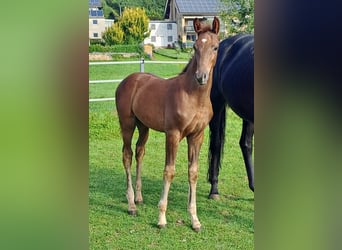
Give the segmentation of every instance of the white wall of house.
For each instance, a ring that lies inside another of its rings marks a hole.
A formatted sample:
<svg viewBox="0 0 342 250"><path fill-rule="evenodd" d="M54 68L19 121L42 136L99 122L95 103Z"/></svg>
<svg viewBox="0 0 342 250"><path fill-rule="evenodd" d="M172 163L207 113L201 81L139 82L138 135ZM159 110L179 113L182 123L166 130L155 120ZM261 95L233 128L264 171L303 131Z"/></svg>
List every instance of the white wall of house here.
<svg viewBox="0 0 342 250"><path fill-rule="evenodd" d="M144 40L144 44L152 44L156 47L167 47L168 45L172 46L174 42L178 42L177 30L177 26L176 22L168 21L150 21L149 25L150 35L149 37Z"/></svg>
<svg viewBox="0 0 342 250"><path fill-rule="evenodd" d="M102 34L105 29L105 19L103 18L89 18L89 38L92 39L100 39L102 38Z"/></svg>
<svg viewBox="0 0 342 250"><path fill-rule="evenodd" d="M92 39L100 39L102 38L102 34L105 30L108 27L112 26L114 22L114 20L101 18L89 18L89 38Z"/></svg>
<svg viewBox="0 0 342 250"><path fill-rule="evenodd" d="M114 24L114 20L112 19L105 19L105 28L109 28L110 27Z"/></svg>

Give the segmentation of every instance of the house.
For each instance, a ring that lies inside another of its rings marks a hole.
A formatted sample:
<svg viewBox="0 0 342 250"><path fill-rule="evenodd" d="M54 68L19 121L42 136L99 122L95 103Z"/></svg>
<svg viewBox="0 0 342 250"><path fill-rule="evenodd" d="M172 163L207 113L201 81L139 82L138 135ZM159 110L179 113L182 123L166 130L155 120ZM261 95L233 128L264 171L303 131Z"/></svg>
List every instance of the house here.
<svg viewBox="0 0 342 250"><path fill-rule="evenodd" d="M105 30L108 27L112 26L114 22L114 20L104 18L104 14L102 9L102 5L100 1L101 0L89 0L89 39L92 40L101 40L102 38L102 34Z"/></svg>
<svg viewBox="0 0 342 250"><path fill-rule="evenodd" d="M178 38L183 44L187 46L191 46L196 39L196 34L193 27L193 20L196 18L209 21L211 23L215 15L218 17L221 11L225 8L220 0L166 0L166 3L164 16L165 20L174 21L177 25L177 34ZM221 21L220 30L221 32L225 30L223 23Z"/></svg>
<svg viewBox="0 0 342 250"><path fill-rule="evenodd" d="M177 27L176 22L172 21L163 21L161 20L157 21L151 20L149 23L150 36L144 40L144 44L152 44L156 47L166 47L173 46L174 43L178 41L177 31Z"/></svg>
<svg viewBox="0 0 342 250"><path fill-rule="evenodd" d="M224 9L224 5L218 0L166 0L166 3L164 15L165 20L151 20L149 26L150 36L144 40L143 44L152 44L156 47L166 47L173 46L178 40L186 47L192 47L193 42L196 40L196 34L193 27L193 20L196 18L206 20L211 23L214 16L219 16L220 12ZM100 0L89 0L89 40L102 40L102 34L106 28L111 26L115 20L105 19L102 7ZM220 27L220 31L224 32L225 28L221 21Z"/></svg>

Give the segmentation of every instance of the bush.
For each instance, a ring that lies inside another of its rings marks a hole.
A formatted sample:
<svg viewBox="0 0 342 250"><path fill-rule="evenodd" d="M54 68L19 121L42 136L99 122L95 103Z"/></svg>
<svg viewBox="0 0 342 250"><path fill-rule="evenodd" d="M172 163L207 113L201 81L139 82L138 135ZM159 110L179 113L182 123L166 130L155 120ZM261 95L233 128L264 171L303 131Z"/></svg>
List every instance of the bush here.
<svg viewBox="0 0 342 250"><path fill-rule="evenodd" d="M97 44L105 46L103 45L105 45L105 41L101 39L90 39L89 41L90 45L94 45Z"/></svg>

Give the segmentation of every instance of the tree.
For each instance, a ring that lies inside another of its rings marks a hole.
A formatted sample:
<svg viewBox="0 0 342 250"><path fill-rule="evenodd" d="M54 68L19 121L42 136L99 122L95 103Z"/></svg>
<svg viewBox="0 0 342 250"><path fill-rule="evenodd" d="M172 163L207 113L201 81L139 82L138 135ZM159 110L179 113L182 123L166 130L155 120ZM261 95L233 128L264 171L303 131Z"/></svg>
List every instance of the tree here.
<svg viewBox="0 0 342 250"><path fill-rule="evenodd" d="M103 33L103 38L108 45L125 44L138 44L142 43L145 38L149 36L148 26L149 20L143 8L126 8L122 14L122 17L109 28Z"/></svg>
<svg viewBox="0 0 342 250"><path fill-rule="evenodd" d="M112 26L106 29L102 36L104 41L107 43L105 44L111 45L122 44L124 39L124 33L120 26L120 24L119 22L115 22Z"/></svg>
<svg viewBox="0 0 342 250"><path fill-rule="evenodd" d="M227 10L221 13L222 20L225 20L227 26L228 34L232 35L240 33L254 33L254 0L221 0L227 6Z"/></svg>
<svg viewBox="0 0 342 250"><path fill-rule="evenodd" d="M144 9L142 8L126 8L122 14L122 16L119 21L122 29L124 33L124 43L129 44L133 44L137 43L140 44L145 38L149 36L149 32L148 27L149 23L149 19L146 14Z"/></svg>
<svg viewBox="0 0 342 250"><path fill-rule="evenodd" d="M121 13L120 14L121 9L120 2L118 2L111 0L102 0L102 4L105 18L112 19L116 20L117 19L120 17Z"/></svg>

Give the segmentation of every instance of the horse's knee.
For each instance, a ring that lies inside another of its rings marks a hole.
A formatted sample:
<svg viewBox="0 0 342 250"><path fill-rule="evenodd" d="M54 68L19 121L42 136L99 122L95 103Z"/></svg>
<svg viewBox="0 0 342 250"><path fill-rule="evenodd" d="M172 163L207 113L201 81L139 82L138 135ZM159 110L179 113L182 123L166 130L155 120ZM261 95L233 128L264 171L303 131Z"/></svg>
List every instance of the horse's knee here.
<svg viewBox="0 0 342 250"><path fill-rule="evenodd" d="M190 168L189 166L188 174L189 182L192 183L196 183L198 178L198 167L196 166L191 166Z"/></svg>
<svg viewBox="0 0 342 250"><path fill-rule="evenodd" d="M123 147L123 162L126 169L129 166L131 166L133 153L132 149L129 147Z"/></svg>
<svg viewBox="0 0 342 250"><path fill-rule="evenodd" d="M170 182L173 180L175 172L175 167L173 166L166 166L164 170L164 172L163 177L164 175L164 180L166 180Z"/></svg>
<svg viewBox="0 0 342 250"><path fill-rule="evenodd" d="M145 147L143 146L137 146L136 149L136 160L138 160L142 159L145 154Z"/></svg>
<svg viewBox="0 0 342 250"><path fill-rule="evenodd" d="M241 138L239 142L240 147L242 150L246 150L247 149L249 151L251 151L252 147L252 142L249 140L247 140L243 138Z"/></svg>

